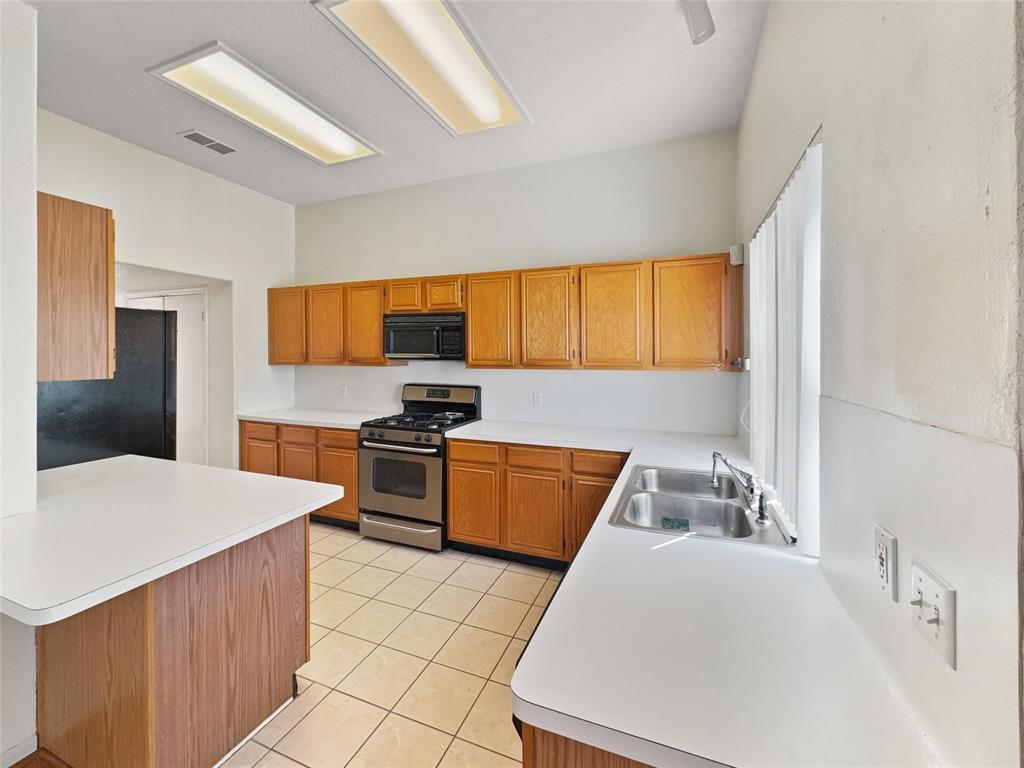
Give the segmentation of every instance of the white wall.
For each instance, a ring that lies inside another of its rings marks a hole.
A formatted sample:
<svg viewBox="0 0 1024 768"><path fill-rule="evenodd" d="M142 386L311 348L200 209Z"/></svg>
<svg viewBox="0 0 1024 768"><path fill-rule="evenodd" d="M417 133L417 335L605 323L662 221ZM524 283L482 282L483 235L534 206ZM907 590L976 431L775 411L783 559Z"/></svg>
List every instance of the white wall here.
<svg viewBox="0 0 1024 768"><path fill-rule="evenodd" d="M0 2L0 451L0 515L21 514L35 507L36 491L36 237L36 9L20 2ZM0 764L11 764L35 749L35 709L34 630L5 616L0 619Z"/></svg>
<svg viewBox="0 0 1024 768"><path fill-rule="evenodd" d="M1016 149L1014 133L1014 12L1013 3L779 3L768 12L738 137L738 234L748 240L819 125L823 128L822 410L821 559L832 585L952 765L1018 765L1018 738L1016 397L1014 343L1016 332ZM951 670L912 628L908 595L911 555L919 556L958 590L958 670ZM873 581L872 527L879 522L898 536L900 604L891 604Z"/></svg>
<svg viewBox="0 0 1024 768"><path fill-rule="evenodd" d="M39 110L39 188L48 192L113 209L117 225L116 256L119 261L205 276L231 282L233 361L233 402L228 408L222 397L210 399L211 463L226 463L228 455L237 460L236 413L292 405L294 394L293 368L267 365L266 287L294 282L294 207L119 140L44 110ZM215 344L211 337L211 379L216 375Z"/></svg>
<svg viewBox="0 0 1024 768"><path fill-rule="evenodd" d="M722 133L511 169L301 207L296 211L296 278L301 283L470 272L726 250L734 240L735 180L735 133ZM468 371L459 364L414 363L403 369L299 368L296 373L296 404L314 407L396 409L401 382L419 380L483 384L485 413L491 417L567 423L634 423L648 427L734 434L736 430L737 375L722 373L626 373L616 372ZM532 391L542 392L543 406L532 406ZM349 383L349 397L340 398L340 384Z"/></svg>

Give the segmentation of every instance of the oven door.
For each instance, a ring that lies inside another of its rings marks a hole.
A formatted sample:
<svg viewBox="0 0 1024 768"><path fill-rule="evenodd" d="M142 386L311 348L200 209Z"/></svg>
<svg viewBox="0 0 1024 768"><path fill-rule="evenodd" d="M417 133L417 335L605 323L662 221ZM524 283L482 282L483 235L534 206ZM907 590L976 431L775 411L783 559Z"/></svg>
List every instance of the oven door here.
<svg viewBox="0 0 1024 768"><path fill-rule="evenodd" d="M437 447L419 447L381 444L364 441L359 449L359 507L367 510L442 524L443 502L443 460Z"/></svg>
<svg viewBox="0 0 1024 768"><path fill-rule="evenodd" d="M441 336L439 326L435 323L425 323L412 320L408 322L395 321L389 317L385 323L384 332L385 356L389 358L402 359L438 359L441 355Z"/></svg>

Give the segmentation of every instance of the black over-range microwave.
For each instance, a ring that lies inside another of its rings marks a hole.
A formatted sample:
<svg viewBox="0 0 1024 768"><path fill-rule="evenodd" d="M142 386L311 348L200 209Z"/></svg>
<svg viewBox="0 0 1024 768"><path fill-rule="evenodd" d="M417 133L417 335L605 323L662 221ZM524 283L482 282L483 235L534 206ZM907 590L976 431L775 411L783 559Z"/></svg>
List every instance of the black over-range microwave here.
<svg viewBox="0 0 1024 768"><path fill-rule="evenodd" d="M386 357L396 359L426 359L459 360L465 359L464 342L464 313L450 313L452 314L384 315L384 352Z"/></svg>

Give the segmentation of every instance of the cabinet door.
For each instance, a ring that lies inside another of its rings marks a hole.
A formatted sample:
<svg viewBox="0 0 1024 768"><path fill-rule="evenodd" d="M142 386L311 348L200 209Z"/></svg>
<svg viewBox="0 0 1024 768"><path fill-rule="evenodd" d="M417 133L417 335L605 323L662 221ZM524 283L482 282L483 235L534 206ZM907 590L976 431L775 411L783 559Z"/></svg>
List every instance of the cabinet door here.
<svg viewBox="0 0 1024 768"><path fill-rule="evenodd" d="M113 377L115 368L114 251L114 222L111 210L43 193L37 193L37 267L38 271L37 316L37 381L108 379Z"/></svg>
<svg viewBox="0 0 1024 768"><path fill-rule="evenodd" d="M687 258L655 263L653 268L654 304L654 366L661 367L696 369L719 369L723 367L726 317L726 283L727 257L719 255L705 258Z"/></svg>
<svg viewBox="0 0 1024 768"><path fill-rule="evenodd" d="M318 453L318 470L317 481L344 486L344 497L318 510L317 514L353 521L358 521L358 450L320 447Z"/></svg>
<svg viewBox="0 0 1024 768"><path fill-rule="evenodd" d="M450 277L436 277L424 279L425 309L430 312L439 311L450 311L463 309L463 276L452 276Z"/></svg>
<svg viewBox="0 0 1024 768"><path fill-rule="evenodd" d="M279 442L279 476L312 481L316 479L316 446L309 445Z"/></svg>
<svg viewBox="0 0 1024 768"><path fill-rule="evenodd" d="M448 461L448 535L451 540L492 547L499 547L501 543L500 528L500 469L498 465L486 465L466 464Z"/></svg>
<svg viewBox="0 0 1024 768"><path fill-rule="evenodd" d="M242 460L242 465L246 471L274 475L278 475L278 445L276 441L272 441L249 438L245 438L243 444L244 456Z"/></svg>
<svg viewBox="0 0 1024 768"><path fill-rule="evenodd" d="M341 285L312 286L307 289L308 347L308 363L339 364L343 362L343 290Z"/></svg>
<svg viewBox="0 0 1024 768"><path fill-rule="evenodd" d="M605 368L642 368L650 364L651 312L651 266L649 262L628 263L587 266L580 267L581 345L581 362L584 367Z"/></svg>
<svg viewBox="0 0 1024 768"><path fill-rule="evenodd" d="M524 366L547 368L571 368L575 361L577 344L576 307L576 280L574 267L561 269L525 271L520 274L521 308L521 361Z"/></svg>
<svg viewBox="0 0 1024 768"><path fill-rule="evenodd" d="M570 496L569 544L570 550L568 554L570 558L578 551L608 497L616 479L584 476L573 476L571 480Z"/></svg>
<svg viewBox="0 0 1024 768"><path fill-rule="evenodd" d="M387 362L383 355L383 313L385 301L385 287L383 282L348 284L345 295L345 353L347 362L359 364L376 365L383 365Z"/></svg>
<svg viewBox="0 0 1024 768"><path fill-rule="evenodd" d="M514 272L467 276L466 363L468 367L514 367L517 361L516 353L517 277Z"/></svg>
<svg viewBox="0 0 1024 768"><path fill-rule="evenodd" d="M512 551L562 560L565 540L565 524L564 481L561 473L510 468L506 472L505 546Z"/></svg>
<svg viewBox="0 0 1024 768"><path fill-rule="evenodd" d="M387 307L389 312L420 311L424 308L422 280L417 279L393 280L388 283Z"/></svg>
<svg viewBox="0 0 1024 768"><path fill-rule="evenodd" d="M268 289L268 316L269 324L268 335L270 364L298 364L306 362L306 291L303 287Z"/></svg>

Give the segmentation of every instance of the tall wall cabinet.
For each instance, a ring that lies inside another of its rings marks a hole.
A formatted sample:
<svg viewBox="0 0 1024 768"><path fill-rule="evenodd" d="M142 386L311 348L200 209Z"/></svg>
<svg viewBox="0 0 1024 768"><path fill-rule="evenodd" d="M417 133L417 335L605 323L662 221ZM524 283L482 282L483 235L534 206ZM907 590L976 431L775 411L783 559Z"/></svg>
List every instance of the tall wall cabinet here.
<svg viewBox="0 0 1024 768"><path fill-rule="evenodd" d="M41 381L110 379L115 373L114 224L113 212L108 209L40 192L37 197L38 257L38 292L37 379Z"/></svg>

